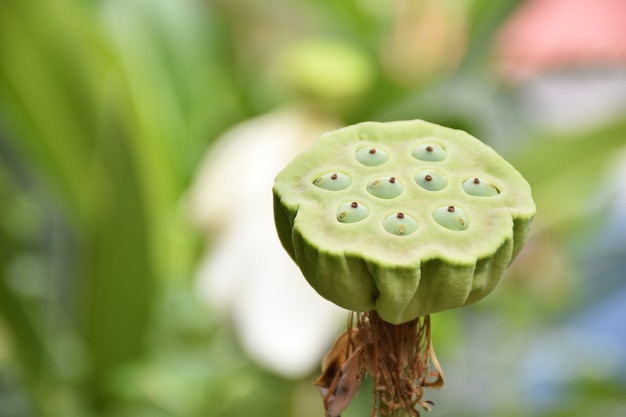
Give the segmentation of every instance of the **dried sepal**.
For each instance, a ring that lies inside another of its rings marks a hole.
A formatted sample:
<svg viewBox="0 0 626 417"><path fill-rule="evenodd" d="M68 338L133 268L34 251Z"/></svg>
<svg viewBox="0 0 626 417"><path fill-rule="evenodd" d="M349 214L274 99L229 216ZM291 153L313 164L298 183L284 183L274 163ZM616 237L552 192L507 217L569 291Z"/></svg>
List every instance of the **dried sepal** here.
<svg viewBox="0 0 626 417"><path fill-rule="evenodd" d="M322 364L322 374L314 383L318 388L322 396L327 417L339 417L341 413L349 404L354 396L358 393L365 371L362 366L364 355L364 345L359 333L359 329L351 327L338 338L330 351L325 357Z"/></svg>
<svg viewBox="0 0 626 417"><path fill-rule="evenodd" d="M327 417L339 417L341 413L349 404L358 391L365 374L373 379L375 386L372 398L374 406L372 416L390 416L403 411L409 417L419 417L418 405L429 412L433 404L432 400L422 400L425 388L439 389L444 385L443 373L435 355L430 334L430 320L428 316L399 325L393 325L382 320L375 311L360 313L355 327L350 324L348 330L340 336L324 359L322 366L322 374L315 382L322 396Z"/></svg>

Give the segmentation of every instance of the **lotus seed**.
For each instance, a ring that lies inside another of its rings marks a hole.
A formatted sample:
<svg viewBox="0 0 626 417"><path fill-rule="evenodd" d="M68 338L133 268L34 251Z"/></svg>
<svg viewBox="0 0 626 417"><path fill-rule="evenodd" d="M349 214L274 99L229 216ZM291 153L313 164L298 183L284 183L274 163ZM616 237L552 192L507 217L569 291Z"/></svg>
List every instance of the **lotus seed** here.
<svg viewBox="0 0 626 417"><path fill-rule="evenodd" d="M413 149L412 154L415 158L420 160L427 161L432 161L436 162L445 160L447 157L447 153L445 149L441 146L436 144L422 144L424 145L419 145Z"/></svg>
<svg viewBox="0 0 626 417"><path fill-rule="evenodd" d="M397 197L403 192L403 188L399 181L394 177L381 177L376 179L367 185L367 191L371 194L377 197L385 199L389 199Z"/></svg>
<svg viewBox="0 0 626 417"><path fill-rule="evenodd" d="M377 166L382 164L386 162L389 158L388 154L384 151L378 148L368 147L362 147L357 150L356 155L357 161L366 166Z"/></svg>
<svg viewBox="0 0 626 417"><path fill-rule="evenodd" d="M494 186L488 182L477 177L472 179L471 178L463 182L463 188L466 193L473 196L481 196L479 197L488 196L494 196L499 194L499 190Z"/></svg>
<svg viewBox="0 0 626 417"><path fill-rule="evenodd" d="M448 229L456 231L462 231L468 229L468 219L466 213L461 209L452 205L444 206L437 209L433 212L433 218L438 224Z"/></svg>
<svg viewBox="0 0 626 417"><path fill-rule="evenodd" d="M415 179L416 183L426 190L433 191L438 191L443 189L447 186L448 182L446 175L438 171L434 170L422 170L415 174Z"/></svg>
<svg viewBox="0 0 626 417"><path fill-rule="evenodd" d="M337 191L342 190L350 186L352 181L350 177L342 173L334 172L335 173L326 174L319 177L313 181L313 184L322 189L333 191Z"/></svg>
<svg viewBox="0 0 626 417"><path fill-rule="evenodd" d="M390 215L386 217L383 221L383 226L386 231L392 234L399 236L406 236L416 231L418 226L415 220L401 212Z"/></svg>
<svg viewBox="0 0 626 417"><path fill-rule="evenodd" d="M369 214L369 210L362 204L352 201L354 202L347 202L340 205L337 212L337 220L342 223L354 223L362 220L366 218Z"/></svg>

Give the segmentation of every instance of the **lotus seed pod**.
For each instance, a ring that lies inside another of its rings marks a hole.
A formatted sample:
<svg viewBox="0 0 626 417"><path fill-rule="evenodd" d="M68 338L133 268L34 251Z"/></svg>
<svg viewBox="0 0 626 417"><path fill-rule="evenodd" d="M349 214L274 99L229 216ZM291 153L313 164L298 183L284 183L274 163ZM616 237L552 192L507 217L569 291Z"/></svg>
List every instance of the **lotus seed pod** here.
<svg viewBox="0 0 626 417"><path fill-rule="evenodd" d="M273 189L276 227L283 246L299 266L304 276L320 295L344 308L359 312L376 311L384 321L394 324L404 323L429 314L474 303L492 291L525 242L535 210L529 185L515 169L492 149L467 133L416 120L383 123L365 122L327 133L277 175ZM363 155L371 149L385 152L385 161L379 164L363 162ZM342 186L329 187L324 184L337 184L340 179Z"/></svg>

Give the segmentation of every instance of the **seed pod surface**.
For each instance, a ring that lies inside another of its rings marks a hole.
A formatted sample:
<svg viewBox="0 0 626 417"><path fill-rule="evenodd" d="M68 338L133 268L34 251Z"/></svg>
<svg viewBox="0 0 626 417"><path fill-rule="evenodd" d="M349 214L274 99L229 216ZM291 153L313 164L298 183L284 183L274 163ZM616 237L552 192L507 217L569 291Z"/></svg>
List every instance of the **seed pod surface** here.
<svg viewBox="0 0 626 417"><path fill-rule="evenodd" d="M327 133L277 175L273 189L275 221L281 243L299 266L304 276L320 295L342 307L356 311L376 310L385 321L398 324L432 313L476 302L492 291L525 242L535 210L529 185L515 169L492 149L467 133L418 120L381 123L365 122ZM320 179L337 172L351 179L340 187L320 187ZM385 163L363 164L366 149L385 149ZM484 190L477 187L483 183L490 186Z"/></svg>

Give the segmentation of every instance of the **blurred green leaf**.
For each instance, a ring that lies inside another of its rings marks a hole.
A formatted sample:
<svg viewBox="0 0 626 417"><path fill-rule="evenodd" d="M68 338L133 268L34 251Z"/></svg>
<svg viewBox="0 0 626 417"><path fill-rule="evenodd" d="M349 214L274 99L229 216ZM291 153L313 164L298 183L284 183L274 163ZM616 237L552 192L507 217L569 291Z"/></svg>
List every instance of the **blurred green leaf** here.
<svg viewBox="0 0 626 417"><path fill-rule="evenodd" d="M106 31L95 10L67 0L33 7L29 2L7 1L0 6L0 104L9 143L37 180L59 200L77 244L69 247L76 262L62 272L68 275L59 279L51 270L46 279L66 282L67 287L55 289L54 298L68 315L55 317L77 325L88 349L90 373L82 386L97 409L114 400L108 385L119 368L145 354L155 294L169 280L188 276L195 247L194 240L179 218L178 201L205 144L227 121L229 88L217 82L220 70L210 57L210 38L206 24L207 9L190 2L173 10L171 2L132 4L127 14L122 7L104 9ZM36 342L26 318L20 318L25 305L2 286L4 305L21 352L33 354L23 362L36 369L46 354L34 348L48 340Z"/></svg>
<svg viewBox="0 0 626 417"><path fill-rule="evenodd" d="M626 123L618 121L612 124L599 127L593 130L574 133L540 135L524 145L511 159L512 164L521 172L531 185L538 208L536 227L541 228L573 220L587 214L591 208L597 208L597 204L592 203L594 199L601 199L608 190L610 183L608 170L613 159L626 144Z"/></svg>

